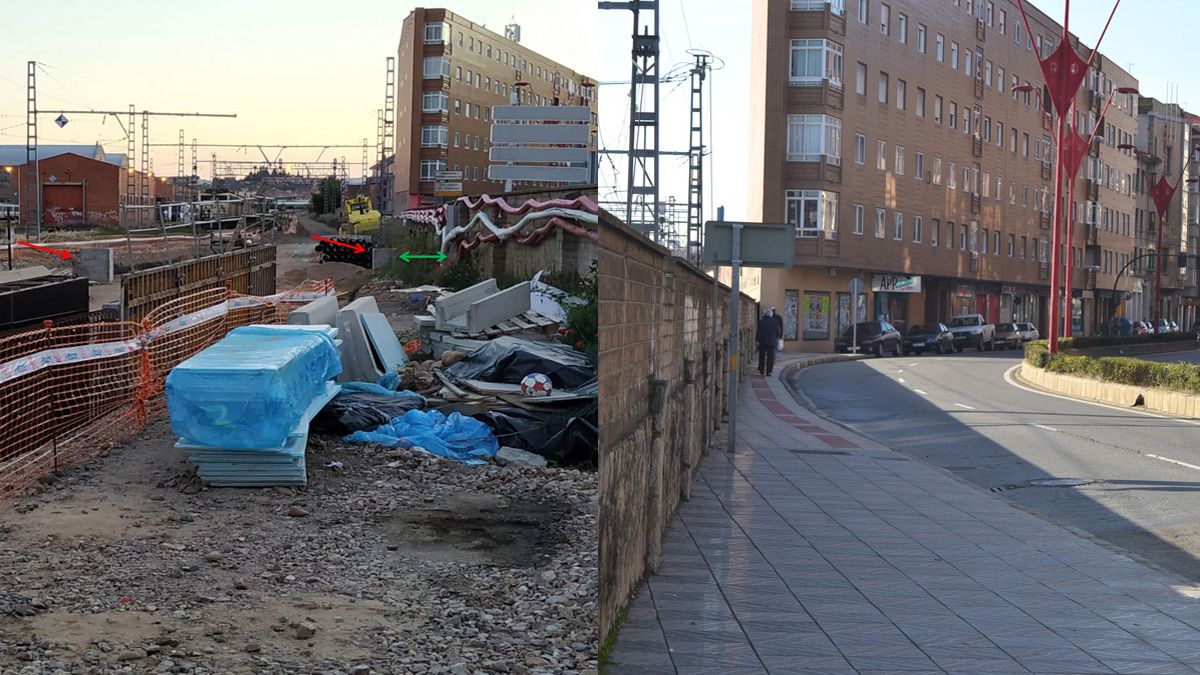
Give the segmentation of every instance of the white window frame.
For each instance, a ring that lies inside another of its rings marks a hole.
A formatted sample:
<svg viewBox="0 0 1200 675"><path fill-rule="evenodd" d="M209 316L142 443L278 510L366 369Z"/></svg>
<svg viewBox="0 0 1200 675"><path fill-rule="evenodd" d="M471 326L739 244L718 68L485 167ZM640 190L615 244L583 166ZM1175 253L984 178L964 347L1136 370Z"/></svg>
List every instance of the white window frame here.
<svg viewBox="0 0 1200 675"><path fill-rule="evenodd" d="M864 230L864 204L853 204L853 226L852 233L856 235L862 235Z"/></svg>
<svg viewBox="0 0 1200 675"><path fill-rule="evenodd" d="M927 35L928 29L924 24L918 23L917 40L917 52L923 54L927 52Z"/></svg>
<svg viewBox="0 0 1200 675"><path fill-rule="evenodd" d="M896 106L898 110L903 111L906 109L907 88L907 83L904 79L896 78Z"/></svg>
<svg viewBox="0 0 1200 675"><path fill-rule="evenodd" d="M443 44L447 42L447 34L445 22L430 22L425 24L424 44Z"/></svg>
<svg viewBox="0 0 1200 675"><path fill-rule="evenodd" d="M438 125L423 125L421 128L421 147L448 147L449 132L447 127Z"/></svg>
<svg viewBox="0 0 1200 675"><path fill-rule="evenodd" d="M895 149L895 163L894 170L896 174L902 176L905 170L906 151L904 146L897 145Z"/></svg>
<svg viewBox="0 0 1200 675"><path fill-rule="evenodd" d="M887 171L887 141L883 139L877 139L877 169L884 171Z"/></svg>
<svg viewBox="0 0 1200 675"><path fill-rule="evenodd" d="M422 111L427 113L436 112L448 113L449 109L449 96L445 91L435 90L423 92L423 104Z"/></svg>
<svg viewBox="0 0 1200 675"><path fill-rule="evenodd" d="M893 229L893 241L903 241L904 235L904 213L896 211L898 212L894 212Z"/></svg>
<svg viewBox="0 0 1200 675"><path fill-rule="evenodd" d="M819 12L824 11L825 7L829 6L831 13L838 16L845 16L845 0L791 0L790 7L792 11L810 11Z"/></svg>
<svg viewBox="0 0 1200 675"><path fill-rule="evenodd" d="M881 34L886 37L890 35L890 6L885 3L880 3L880 26Z"/></svg>
<svg viewBox="0 0 1200 675"><path fill-rule="evenodd" d="M833 88L842 89L843 46L838 43L822 39L794 39L790 41L789 60L789 83L793 86L819 86L827 80ZM797 53L803 53L807 57L810 52L817 52L818 58L817 73L809 72L810 59L801 57L805 72L797 75Z"/></svg>
<svg viewBox="0 0 1200 675"><path fill-rule="evenodd" d="M924 153L919 151L915 153L914 163L915 161L915 168L914 175L917 180L922 181L925 179Z"/></svg>
<svg viewBox="0 0 1200 675"><path fill-rule="evenodd" d="M806 162L815 162L824 157L830 164L841 165L841 120L836 117L819 114L817 115L788 115L787 126L787 161ZM814 126L817 130L817 148L809 148L804 146L805 132Z"/></svg>
<svg viewBox="0 0 1200 675"><path fill-rule="evenodd" d="M435 180L436 172L445 170L446 164L445 160L421 160L420 165L420 180L424 182L431 182Z"/></svg>
<svg viewBox="0 0 1200 675"><path fill-rule="evenodd" d="M423 64L423 79L430 79L449 78L450 74L450 61L449 57L435 56L424 57Z"/></svg>
<svg viewBox="0 0 1200 675"><path fill-rule="evenodd" d="M913 218L913 244L922 244L922 239L923 217L918 215Z"/></svg>
<svg viewBox="0 0 1200 675"><path fill-rule="evenodd" d="M879 90L878 92L879 102L883 104L887 104L889 99L890 77L887 72L879 71L878 86Z"/></svg>
<svg viewBox="0 0 1200 675"><path fill-rule="evenodd" d="M860 133L855 133L855 163L861 165L865 164L866 135Z"/></svg>
<svg viewBox="0 0 1200 675"><path fill-rule="evenodd" d="M817 238L824 231L827 239L837 239L838 194L833 192L817 190L785 190L785 218L794 225L796 238ZM810 208L815 210L816 227L806 227L806 216ZM792 208L799 208L798 212Z"/></svg>
<svg viewBox="0 0 1200 675"><path fill-rule="evenodd" d="M875 234L876 238L886 238L886 211L882 208L876 208L876 227Z"/></svg>
<svg viewBox="0 0 1200 675"><path fill-rule="evenodd" d="M940 63L944 62L945 58L945 38L943 34L937 32L935 39L935 53L936 61Z"/></svg>
<svg viewBox="0 0 1200 675"><path fill-rule="evenodd" d="M897 39L900 44L907 44L907 36L908 18L906 14L902 13L897 13Z"/></svg>

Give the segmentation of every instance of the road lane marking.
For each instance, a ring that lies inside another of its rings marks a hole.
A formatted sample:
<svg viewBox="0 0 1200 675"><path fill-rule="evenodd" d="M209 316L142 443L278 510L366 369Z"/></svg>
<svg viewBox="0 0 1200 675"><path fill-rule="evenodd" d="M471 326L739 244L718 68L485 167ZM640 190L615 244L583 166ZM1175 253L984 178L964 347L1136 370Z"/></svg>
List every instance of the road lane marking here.
<svg viewBox="0 0 1200 675"><path fill-rule="evenodd" d="M897 373L903 373L904 371L903 369L899 369L898 368Z"/></svg>
<svg viewBox="0 0 1200 675"><path fill-rule="evenodd" d="M1003 378L1009 384L1019 389L1036 394L1060 399L1076 403L1111 409L1111 410L1174 421L1195 426L1200 426L1200 420L1196 420L1176 417L1102 403L1095 401L1083 400L1036 389L1017 382L1013 376L1015 371L1021 368L1020 364L1013 366L1004 372Z"/></svg>
<svg viewBox="0 0 1200 675"><path fill-rule="evenodd" d="M905 383L905 379L903 378L898 378L898 381L901 383Z"/></svg>
<svg viewBox="0 0 1200 675"><path fill-rule="evenodd" d="M919 389L914 388L913 391L921 395L929 396L928 395L928 393Z"/></svg>
<svg viewBox="0 0 1200 675"><path fill-rule="evenodd" d="M976 408L960 403L954 403L953 405L957 406L964 409L971 410L976 410Z"/></svg>
<svg viewBox="0 0 1200 675"><path fill-rule="evenodd" d="M1194 469L1200 470L1200 466L1152 454L1146 454L1147 457L1158 459L1162 461L1171 463Z"/></svg>
<svg viewBox="0 0 1200 675"><path fill-rule="evenodd" d="M907 364L911 367L914 367L918 365L919 364L915 362L913 363Z"/></svg>
<svg viewBox="0 0 1200 675"><path fill-rule="evenodd" d="M1049 426L1035 423L1031 423L1031 426L1050 431L1055 432L1059 431L1057 429Z"/></svg>

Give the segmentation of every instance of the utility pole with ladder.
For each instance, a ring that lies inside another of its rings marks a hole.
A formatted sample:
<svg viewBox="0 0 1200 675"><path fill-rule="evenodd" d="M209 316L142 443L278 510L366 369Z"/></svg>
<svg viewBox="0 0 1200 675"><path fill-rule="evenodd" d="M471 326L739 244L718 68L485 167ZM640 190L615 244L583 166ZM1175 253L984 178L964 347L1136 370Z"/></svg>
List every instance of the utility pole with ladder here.
<svg viewBox="0 0 1200 675"><path fill-rule="evenodd" d="M691 97L687 226L687 259L700 266L703 250L703 167L705 150L703 140L703 84L707 76L709 54L695 54L696 63L691 73Z"/></svg>

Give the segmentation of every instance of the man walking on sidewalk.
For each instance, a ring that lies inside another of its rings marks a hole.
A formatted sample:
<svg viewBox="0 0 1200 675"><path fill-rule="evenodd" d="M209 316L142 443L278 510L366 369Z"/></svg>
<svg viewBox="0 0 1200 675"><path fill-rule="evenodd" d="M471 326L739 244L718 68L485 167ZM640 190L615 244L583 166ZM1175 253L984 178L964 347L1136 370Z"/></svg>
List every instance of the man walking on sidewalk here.
<svg viewBox="0 0 1200 675"><path fill-rule="evenodd" d="M777 342L780 336L780 324L773 315L773 310L768 308L757 324L756 339L758 351L758 373L770 376L773 371Z"/></svg>

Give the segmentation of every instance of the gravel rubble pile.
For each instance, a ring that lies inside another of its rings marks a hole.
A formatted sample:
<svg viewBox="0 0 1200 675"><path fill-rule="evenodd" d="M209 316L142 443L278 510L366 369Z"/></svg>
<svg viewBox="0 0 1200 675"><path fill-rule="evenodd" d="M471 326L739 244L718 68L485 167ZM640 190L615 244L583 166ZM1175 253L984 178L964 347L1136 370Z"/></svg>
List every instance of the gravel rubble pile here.
<svg viewBox="0 0 1200 675"><path fill-rule="evenodd" d="M175 448L167 424L160 420L127 445L0 508L0 673L520 673L596 673L597 566L595 473L578 470L507 465L468 466L409 451L343 443L332 437L311 437L308 488L206 489Z"/></svg>

